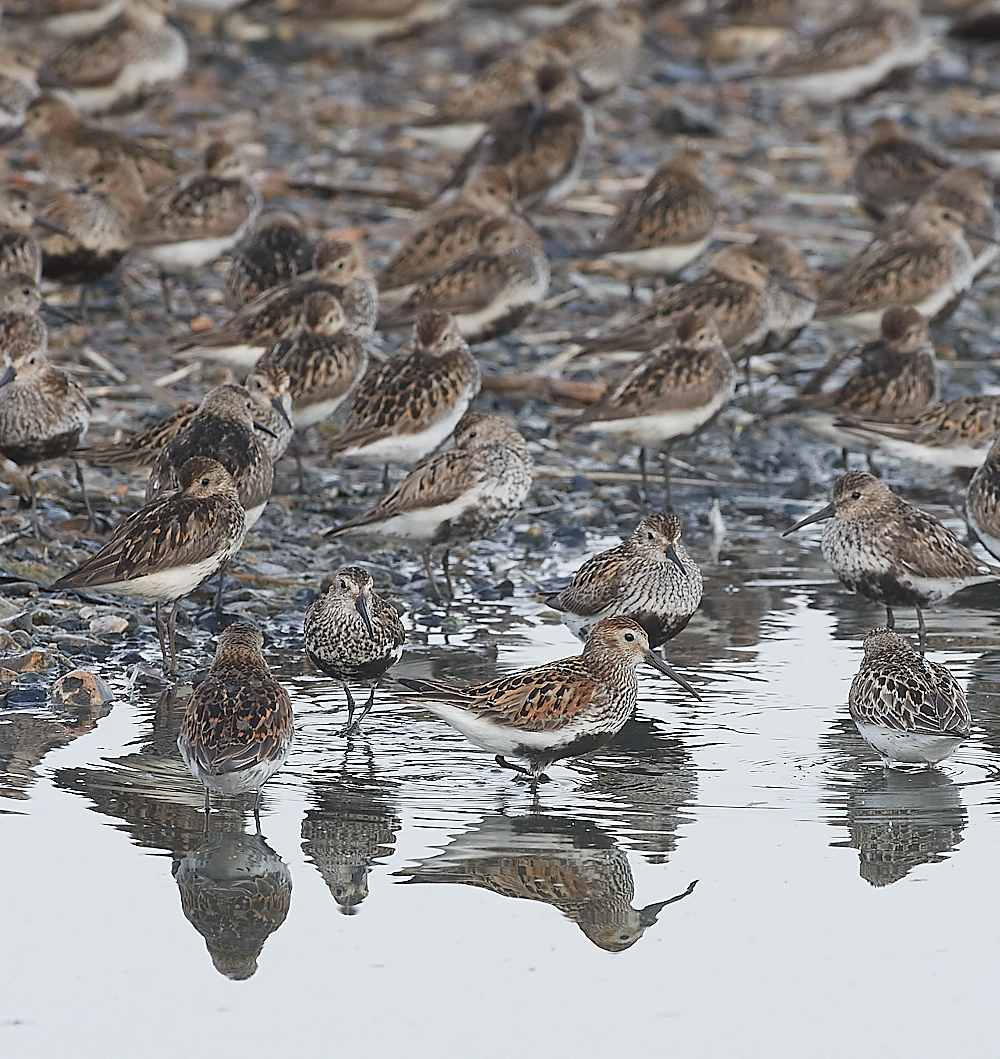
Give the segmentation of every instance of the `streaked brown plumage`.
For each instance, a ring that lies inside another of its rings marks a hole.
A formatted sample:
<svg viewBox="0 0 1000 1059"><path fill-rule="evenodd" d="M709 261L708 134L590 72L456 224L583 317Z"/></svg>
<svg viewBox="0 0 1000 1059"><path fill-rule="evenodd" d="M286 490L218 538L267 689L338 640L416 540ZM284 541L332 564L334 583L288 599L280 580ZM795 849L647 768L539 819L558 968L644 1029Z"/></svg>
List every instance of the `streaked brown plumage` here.
<svg viewBox="0 0 1000 1059"><path fill-rule="evenodd" d="M178 602L219 571L241 547L246 533L246 515L233 479L222 463L205 456L189 459L177 472L177 488L157 497L121 522L97 553L53 584L52 589L92 588L155 605L156 624L165 667L176 673L175 625ZM174 603L165 632L160 618L161 603Z"/></svg>
<svg viewBox="0 0 1000 1059"><path fill-rule="evenodd" d="M433 273L416 287L401 305L380 315L379 328L400 329L408 326L425 310L443 310L452 314L464 338L471 343L480 343L503 335L521 324L547 294L550 280L550 266L540 238L530 225L518 216L511 215L490 220L479 231L479 244L475 249Z"/></svg>
<svg viewBox="0 0 1000 1059"><path fill-rule="evenodd" d="M187 767L205 788L206 830L212 791L232 795L255 791L254 816L260 833L259 804L261 787L287 760L294 734L294 719L289 695L271 673L262 653L263 637L260 631L248 622L238 621L229 625L220 635L214 660L206 678L198 685L187 708L178 738L178 747Z"/></svg>
<svg viewBox="0 0 1000 1059"><path fill-rule="evenodd" d="M289 282L314 268L316 261L316 248L303 232L298 217L284 210L265 210L259 215L252 231L245 235L231 253L229 270L226 277L225 306L235 312L267 290Z"/></svg>
<svg viewBox="0 0 1000 1059"><path fill-rule="evenodd" d="M272 461L277 462L289 448L295 428L292 418L291 378L282 366L272 363L255 366L246 379L244 385L251 398L255 434Z"/></svg>
<svg viewBox="0 0 1000 1059"><path fill-rule="evenodd" d="M906 135L897 121L883 116L875 120L870 127L871 141L856 162L853 178L861 204L876 220L882 220L888 214L914 203L927 191L937 178L951 167L951 163L931 147Z"/></svg>
<svg viewBox="0 0 1000 1059"><path fill-rule="evenodd" d="M536 782L543 779L544 769L556 761L591 752L610 740L624 725L635 709L638 691L636 668L645 660L697 697L690 685L650 651L645 630L629 617L614 617L597 623L581 654L463 689L443 681L402 679L398 681L421 699L430 710L494 756L499 764L527 774ZM507 755L527 760L529 767L507 765Z"/></svg>
<svg viewBox="0 0 1000 1059"><path fill-rule="evenodd" d="M30 199L23 189L10 186L0 188L0 276L12 274L22 274L31 278L37 283L41 278L41 248L31 233L32 226L38 225L44 227L51 223L45 218L36 216Z"/></svg>
<svg viewBox="0 0 1000 1059"><path fill-rule="evenodd" d="M146 498L148 502L177 487L180 471L189 459L196 456L209 456L221 463L232 476L241 502L247 513L247 530L255 524L268 500L273 480L273 465L265 447L256 435L252 399L245 388L232 385L222 385L209 392L188 427L161 450L147 483Z"/></svg>
<svg viewBox="0 0 1000 1059"><path fill-rule="evenodd" d="M813 319L818 295L818 278L801 251L787 239L774 236L758 236L754 243L745 248L750 257L762 263L768 267L766 333L754 332L740 342L737 358L779 351L789 346Z"/></svg>
<svg viewBox="0 0 1000 1059"><path fill-rule="evenodd" d="M20 273L12 273L5 276L0 275L0 363L8 362L8 350L16 343L24 342L47 348L48 330L39 313L42 302L41 292L33 277Z"/></svg>
<svg viewBox="0 0 1000 1059"><path fill-rule="evenodd" d="M984 462L976 471L969 485L966 503L966 516L970 527L982 544L995 558L1000 559L1000 432L998 432Z"/></svg>
<svg viewBox="0 0 1000 1059"><path fill-rule="evenodd" d="M482 372L449 313L431 310L422 314L414 327L413 347L399 352L383 364L372 367L355 390L345 426L328 450L330 455L364 457L380 462L414 462L432 451L448 438L480 389Z"/></svg>
<svg viewBox="0 0 1000 1059"><path fill-rule="evenodd" d="M750 254L746 248L735 246L722 251L713 259L709 270L697 279L669 287L636 312L620 327L605 336L590 337L578 336L573 339L586 352L630 350L648 352L671 339L677 317L692 311L710 316L716 322L721 339L735 361L739 359L744 346L755 349L768 333L768 266Z"/></svg>
<svg viewBox="0 0 1000 1059"><path fill-rule="evenodd" d="M567 196L578 178L593 130L593 120L588 109L580 100L580 83L574 74L563 67L548 65L537 72L537 99L511 108L494 118L478 141L465 153L442 192L461 188L472 169L486 165L503 167L511 177L517 201L525 208L555 204Z"/></svg>
<svg viewBox="0 0 1000 1059"><path fill-rule="evenodd" d="M51 184L67 190L87 181L96 168L108 170L123 164L134 166L146 193L181 177L192 167L167 147L86 123L65 101L47 92L28 105L25 117L25 130L38 138L40 166Z"/></svg>

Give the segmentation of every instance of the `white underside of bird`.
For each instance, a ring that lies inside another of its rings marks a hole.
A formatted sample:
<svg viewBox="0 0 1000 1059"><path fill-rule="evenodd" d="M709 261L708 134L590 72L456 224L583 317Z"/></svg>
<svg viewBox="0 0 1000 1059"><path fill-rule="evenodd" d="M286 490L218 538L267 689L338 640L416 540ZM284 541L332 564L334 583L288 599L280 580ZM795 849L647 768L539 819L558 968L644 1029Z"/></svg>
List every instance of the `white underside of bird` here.
<svg viewBox="0 0 1000 1059"><path fill-rule="evenodd" d="M710 402L695 408L613 420L594 420L580 425L580 429L585 429L616 435L645 447L653 447L693 433L710 420L728 401L734 392L735 379L730 387L716 395Z"/></svg>
<svg viewBox="0 0 1000 1059"><path fill-rule="evenodd" d="M630 270L646 274L667 274L679 271L696 258L709 246L712 237L710 235L701 240L688 244L652 247L638 250L624 251L610 251L604 255L606 260Z"/></svg>
<svg viewBox="0 0 1000 1059"><path fill-rule="evenodd" d="M952 754L964 739L960 736L918 732L904 732L884 726L856 721L856 725L861 735L883 759L908 764L935 764Z"/></svg>
<svg viewBox="0 0 1000 1059"><path fill-rule="evenodd" d="M228 552L210 556L196 563L171 568L127 580L91 586L92 590L101 594L119 595L147 604L172 602L187 596L216 573L238 548Z"/></svg>

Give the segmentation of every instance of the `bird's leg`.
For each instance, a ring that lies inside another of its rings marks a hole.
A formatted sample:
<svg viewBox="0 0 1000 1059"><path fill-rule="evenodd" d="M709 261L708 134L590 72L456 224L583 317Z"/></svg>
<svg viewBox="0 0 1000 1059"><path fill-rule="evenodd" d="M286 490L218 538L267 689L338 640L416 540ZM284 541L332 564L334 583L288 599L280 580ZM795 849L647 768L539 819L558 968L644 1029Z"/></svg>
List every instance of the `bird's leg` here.
<svg viewBox="0 0 1000 1059"><path fill-rule="evenodd" d="M169 666L165 631L162 620L160 609L160 603L158 602L154 606L155 623L160 646L164 669L168 670Z"/></svg>
<svg viewBox="0 0 1000 1059"><path fill-rule="evenodd" d="M178 671L176 646L175 639L175 633L176 621L180 599L174 601L168 620L167 629L169 646L171 661L170 675L176 675Z"/></svg>
<svg viewBox="0 0 1000 1059"><path fill-rule="evenodd" d="M448 593L449 602L454 601L455 595L450 572L449 559L449 551L446 549L443 555L443 570L445 577Z"/></svg>
<svg viewBox="0 0 1000 1059"><path fill-rule="evenodd" d="M520 774L528 776L532 776L531 770L515 763L508 762L503 755L497 754L494 759L501 768L513 771Z"/></svg>
<svg viewBox="0 0 1000 1059"><path fill-rule="evenodd" d="M261 789L258 787L254 802L253 812L256 829L256 835L261 836L260 808L261 796Z"/></svg>
<svg viewBox="0 0 1000 1059"><path fill-rule="evenodd" d="M669 513L672 513L671 490L671 476L670 469L673 444L671 441L663 451L662 455L663 461L663 473L665 492L665 505L664 510Z"/></svg>
<svg viewBox="0 0 1000 1059"><path fill-rule="evenodd" d="M879 472L874 460L874 450L869 447L866 451L866 460L869 473L874 477L879 477Z"/></svg>
<svg viewBox="0 0 1000 1059"><path fill-rule="evenodd" d="M347 724L336 733L338 738L349 737L356 734L360 731L360 724L361 716L356 723L354 720L354 715L356 708L356 703L346 682L343 683L344 688L347 699L348 715ZM362 718L371 706L371 702L374 694L374 686L373 686L369 702L362 716Z"/></svg>
<svg viewBox="0 0 1000 1059"><path fill-rule="evenodd" d="M160 274L161 292L165 310L168 316L172 314L173 310L171 285L169 276L166 272L161 270Z"/></svg>
<svg viewBox="0 0 1000 1059"><path fill-rule="evenodd" d="M390 489L389 464L385 463L383 467L382 485L383 495L387 495Z"/></svg>
<svg viewBox="0 0 1000 1059"><path fill-rule="evenodd" d="M80 288L77 307L81 323L85 326L88 324L87 304L88 296L88 289L85 285Z"/></svg>
<svg viewBox="0 0 1000 1059"><path fill-rule="evenodd" d="M357 726L359 726L371 710L373 706L375 691L375 685L373 684L370 690L370 694L366 704L357 720Z"/></svg>
<svg viewBox="0 0 1000 1059"><path fill-rule="evenodd" d="M430 550L428 549L422 553L422 557L426 573L428 577L431 589L438 600L442 598L432 570Z"/></svg>
<svg viewBox="0 0 1000 1059"><path fill-rule="evenodd" d="M638 460L641 478L642 500L648 503L649 497L646 462L646 452L644 448L640 448Z"/></svg>
<svg viewBox="0 0 1000 1059"><path fill-rule="evenodd" d="M297 478L297 482L296 491L300 494L305 493L304 469L302 461L302 456L299 438L296 434L293 438L291 452L296 462Z"/></svg>
<svg viewBox="0 0 1000 1059"><path fill-rule="evenodd" d="M224 563L219 571L218 578L218 586L215 603L215 609L217 614L221 615L224 611L223 602L223 590L225 579L226 568L229 563Z"/></svg>
<svg viewBox="0 0 1000 1059"><path fill-rule="evenodd" d="M889 604L886 604L887 627L890 631L894 629L895 623L894 614L892 608Z"/></svg>
<svg viewBox="0 0 1000 1059"><path fill-rule="evenodd" d="M93 511L89 499L85 484L83 468L79 460L73 460L78 481L83 497L84 504L87 512L89 529L96 530L96 526Z"/></svg>
<svg viewBox="0 0 1000 1059"><path fill-rule="evenodd" d="M922 609L918 604L915 608L918 621L918 642L921 655L926 654L927 641L927 637L925 621Z"/></svg>
<svg viewBox="0 0 1000 1059"><path fill-rule="evenodd" d="M29 488L31 516L34 536L37 541L41 539L39 519L37 503L37 490L33 475L34 468L30 468L26 476Z"/></svg>
<svg viewBox="0 0 1000 1059"><path fill-rule="evenodd" d="M842 447L841 452L841 457L843 465L845 472L849 470L849 451L846 447Z"/></svg>
<svg viewBox="0 0 1000 1059"><path fill-rule="evenodd" d="M211 809L210 791L206 784L205 788L204 811L204 829L206 835L209 829L209 820Z"/></svg>
<svg viewBox="0 0 1000 1059"><path fill-rule="evenodd" d="M748 407L751 412L756 412L756 397L753 385L751 366L752 357L748 356L744 363L744 371L748 397Z"/></svg>
<svg viewBox="0 0 1000 1059"><path fill-rule="evenodd" d="M191 302L195 314L199 313L200 305L200 301L198 297L198 285L193 274L185 273L182 276L182 281Z"/></svg>
<svg viewBox="0 0 1000 1059"><path fill-rule="evenodd" d="M846 149L848 153L852 153L854 145L854 125L849 102L843 102L840 108L840 118L842 131L844 136Z"/></svg>

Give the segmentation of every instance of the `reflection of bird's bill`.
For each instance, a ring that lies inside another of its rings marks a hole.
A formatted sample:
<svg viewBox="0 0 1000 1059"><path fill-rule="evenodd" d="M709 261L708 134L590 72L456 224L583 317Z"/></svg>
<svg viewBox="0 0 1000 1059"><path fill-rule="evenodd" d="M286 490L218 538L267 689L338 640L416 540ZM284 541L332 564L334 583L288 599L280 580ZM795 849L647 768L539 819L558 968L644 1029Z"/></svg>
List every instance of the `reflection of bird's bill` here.
<svg viewBox="0 0 1000 1059"><path fill-rule="evenodd" d="M63 236L67 238L73 238L71 234L59 225L48 218L43 216L35 216L33 219L33 225L47 230Z"/></svg>
<svg viewBox="0 0 1000 1059"><path fill-rule="evenodd" d="M693 892L699 880L692 881L683 892L669 899L645 906L640 912L640 922L643 929L647 929L657 922L657 918L662 909L685 898Z"/></svg>
<svg viewBox="0 0 1000 1059"><path fill-rule="evenodd" d="M253 421L253 426L258 430L268 435L273 438L277 438L277 434L268 427L255 419Z"/></svg>
<svg viewBox="0 0 1000 1059"><path fill-rule="evenodd" d="M374 641L375 638L373 626L368 609L367 603L364 596L359 596L355 603L355 607L363 621L370 637Z"/></svg>
<svg viewBox="0 0 1000 1059"><path fill-rule="evenodd" d="M280 415L290 429L294 429L293 423L283 405L281 397L275 396L271 401L272 406Z"/></svg>
<svg viewBox="0 0 1000 1059"><path fill-rule="evenodd" d="M698 700L701 701L701 697L687 681L669 665L650 650L646 652L645 661L654 668L668 676Z"/></svg>
<svg viewBox="0 0 1000 1059"><path fill-rule="evenodd" d="M835 509L833 503L831 503L818 511L804 518L786 530L781 535L782 537L786 536L795 531L811 524L833 517L835 513Z"/></svg>

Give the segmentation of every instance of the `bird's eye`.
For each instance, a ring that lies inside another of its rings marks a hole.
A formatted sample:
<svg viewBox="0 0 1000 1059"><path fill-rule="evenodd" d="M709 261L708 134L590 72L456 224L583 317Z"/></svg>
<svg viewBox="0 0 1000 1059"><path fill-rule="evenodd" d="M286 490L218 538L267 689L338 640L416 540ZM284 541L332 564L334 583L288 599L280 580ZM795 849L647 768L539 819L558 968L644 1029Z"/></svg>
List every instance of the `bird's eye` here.
<svg viewBox="0 0 1000 1059"><path fill-rule="evenodd" d="M851 494L852 499L860 499L861 497L861 493L856 491Z"/></svg>
<svg viewBox="0 0 1000 1059"><path fill-rule="evenodd" d="M30 296L31 292L31 288L22 288L22 293L25 297Z"/></svg>
<svg viewBox="0 0 1000 1059"><path fill-rule="evenodd" d="M630 633L626 633L624 637L627 642L632 642L636 639L633 633L629 632Z"/></svg>
<svg viewBox="0 0 1000 1059"><path fill-rule="evenodd" d="M36 357L32 356L27 363L32 364L32 365L36 363Z"/></svg>
<svg viewBox="0 0 1000 1059"><path fill-rule="evenodd" d="M651 541L652 540L654 539L654 535L650 532L648 533L647 534L647 539Z"/></svg>
<svg viewBox="0 0 1000 1059"><path fill-rule="evenodd" d="M477 436L477 430L473 430L469 432L468 437L472 438Z"/></svg>
<svg viewBox="0 0 1000 1059"><path fill-rule="evenodd" d="M340 580L339 584L342 589L346 590L348 586L345 580Z"/></svg>
<svg viewBox="0 0 1000 1059"><path fill-rule="evenodd" d="M210 480L206 477L202 479L200 483L203 487L208 487Z"/></svg>

